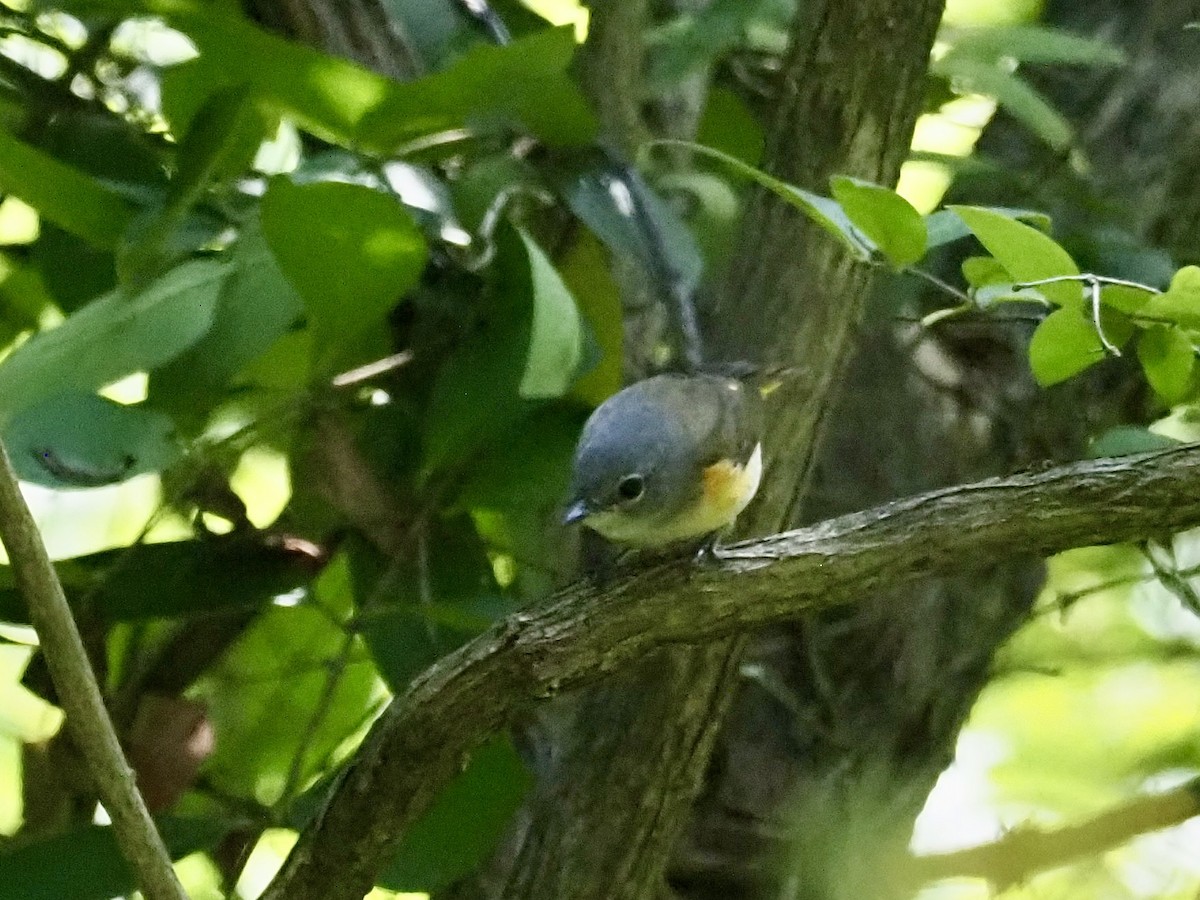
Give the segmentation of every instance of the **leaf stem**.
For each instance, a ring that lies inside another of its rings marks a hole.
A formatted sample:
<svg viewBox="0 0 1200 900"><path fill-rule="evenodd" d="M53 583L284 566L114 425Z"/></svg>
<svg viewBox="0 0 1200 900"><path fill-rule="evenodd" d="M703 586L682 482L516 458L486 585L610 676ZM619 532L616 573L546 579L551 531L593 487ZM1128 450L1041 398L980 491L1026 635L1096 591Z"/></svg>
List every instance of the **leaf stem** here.
<svg viewBox="0 0 1200 900"><path fill-rule="evenodd" d="M6 450L0 443L0 540L5 545L17 584L27 603L69 728L87 764L101 800L112 821L117 841L148 900L188 900L172 868L170 856L136 787L135 775L125 758L59 580L20 489Z"/></svg>

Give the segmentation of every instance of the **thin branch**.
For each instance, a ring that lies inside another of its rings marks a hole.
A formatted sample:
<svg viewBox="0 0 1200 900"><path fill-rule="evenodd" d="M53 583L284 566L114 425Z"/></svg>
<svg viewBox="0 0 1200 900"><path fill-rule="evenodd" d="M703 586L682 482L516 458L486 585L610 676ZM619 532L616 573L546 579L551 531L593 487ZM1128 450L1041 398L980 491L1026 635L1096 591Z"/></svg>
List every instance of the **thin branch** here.
<svg viewBox="0 0 1200 900"><path fill-rule="evenodd" d="M53 682L66 715L66 722L87 764L98 793L112 821L118 844L131 866L141 888L149 900L188 900L172 869L171 860L136 786L135 774L127 762L105 708L103 698L56 573L20 490L6 450L0 445L0 537L8 553L15 579L28 605Z"/></svg>
<svg viewBox="0 0 1200 900"><path fill-rule="evenodd" d="M1129 542L1200 524L1200 447L1192 446L1133 456L1092 461L935 491L802 529L728 547L713 565L698 568L684 561L658 564L605 585L577 584L559 594L554 603L535 612L513 614L420 675L377 721L324 810L308 826L263 900L355 900L368 890L407 829L460 769L468 753L488 734L507 725L537 700L601 679L664 645L701 643L856 600L880 586L894 587L920 578L959 571L965 558L982 567L1023 554L1049 554L1080 546Z"/></svg>
<svg viewBox="0 0 1200 900"><path fill-rule="evenodd" d="M1178 825L1200 814L1200 778L1195 778L1169 791L1137 799L1078 824L1050 831L1033 828L1015 829L993 843L954 852L915 857L906 871L916 885L951 877L981 877L1001 888L1018 883L1037 873L1116 848L1143 834Z"/></svg>

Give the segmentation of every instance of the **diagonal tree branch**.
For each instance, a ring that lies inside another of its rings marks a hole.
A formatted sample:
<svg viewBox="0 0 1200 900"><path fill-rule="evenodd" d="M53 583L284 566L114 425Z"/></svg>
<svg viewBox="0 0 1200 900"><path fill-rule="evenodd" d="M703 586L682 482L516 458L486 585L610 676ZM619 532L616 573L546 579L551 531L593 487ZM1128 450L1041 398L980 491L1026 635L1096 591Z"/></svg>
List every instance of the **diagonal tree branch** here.
<svg viewBox="0 0 1200 900"><path fill-rule="evenodd" d="M324 809L307 828L282 870L264 895L265 900L356 900L366 892L413 820L421 814L482 738L540 699L597 680L664 645L701 643L852 601L881 585L893 587L919 578L953 572L967 555L977 564L996 563L1020 554L1048 554L1079 546L1125 542L1200 525L1200 447L1190 446L1156 453L1082 463L935 491L727 549L716 564L701 569L684 562L662 563L605 586L583 583L565 590L543 611L513 614L418 677L377 722Z"/></svg>
<svg viewBox="0 0 1200 900"><path fill-rule="evenodd" d="M1036 828L1016 828L995 842L951 852L913 857L905 872L914 886L955 876L984 878L1002 890L1037 873L1114 849L1141 835L1178 825L1200 814L1200 778L1195 778L1163 793L1137 798L1078 823L1051 830Z"/></svg>

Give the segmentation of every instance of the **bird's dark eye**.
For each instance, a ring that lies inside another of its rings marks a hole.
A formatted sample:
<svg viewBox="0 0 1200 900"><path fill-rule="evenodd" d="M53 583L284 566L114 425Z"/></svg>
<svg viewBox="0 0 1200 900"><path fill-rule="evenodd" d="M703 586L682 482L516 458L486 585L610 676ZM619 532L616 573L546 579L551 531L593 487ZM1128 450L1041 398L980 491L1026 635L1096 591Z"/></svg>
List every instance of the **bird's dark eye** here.
<svg viewBox="0 0 1200 900"><path fill-rule="evenodd" d="M618 496L625 502L633 502L641 498L645 490L645 482L643 476L636 474L631 474L624 477L618 482L617 489Z"/></svg>

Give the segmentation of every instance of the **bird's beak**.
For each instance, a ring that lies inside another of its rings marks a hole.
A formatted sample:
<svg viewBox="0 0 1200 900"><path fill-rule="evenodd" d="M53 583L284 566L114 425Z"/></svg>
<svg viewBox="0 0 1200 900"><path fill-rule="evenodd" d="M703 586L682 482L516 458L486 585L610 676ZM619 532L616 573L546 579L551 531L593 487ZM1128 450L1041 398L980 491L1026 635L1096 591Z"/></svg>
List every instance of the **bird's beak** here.
<svg viewBox="0 0 1200 900"><path fill-rule="evenodd" d="M591 511L585 501L580 500L571 504L565 511L562 517L562 524L567 525L578 523L587 517Z"/></svg>

